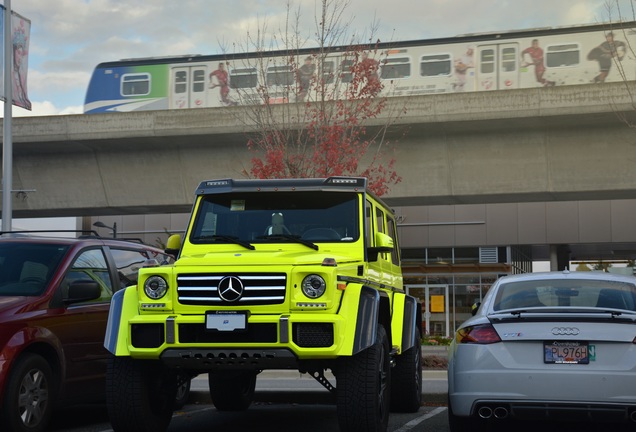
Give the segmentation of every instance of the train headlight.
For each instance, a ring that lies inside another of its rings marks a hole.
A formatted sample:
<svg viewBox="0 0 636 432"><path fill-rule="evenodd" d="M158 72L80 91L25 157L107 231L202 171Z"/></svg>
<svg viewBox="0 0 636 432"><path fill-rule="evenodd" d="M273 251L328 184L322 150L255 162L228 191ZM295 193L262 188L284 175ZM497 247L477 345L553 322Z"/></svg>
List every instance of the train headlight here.
<svg viewBox="0 0 636 432"><path fill-rule="evenodd" d="M166 280L159 276L150 276L144 283L144 291L147 296L152 299L156 300L162 298L166 294L168 287Z"/></svg>
<svg viewBox="0 0 636 432"><path fill-rule="evenodd" d="M307 276L303 279L301 287L304 294L308 297L314 299L318 298L324 294L326 289L326 282L320 275L312 274Z"/></svg>

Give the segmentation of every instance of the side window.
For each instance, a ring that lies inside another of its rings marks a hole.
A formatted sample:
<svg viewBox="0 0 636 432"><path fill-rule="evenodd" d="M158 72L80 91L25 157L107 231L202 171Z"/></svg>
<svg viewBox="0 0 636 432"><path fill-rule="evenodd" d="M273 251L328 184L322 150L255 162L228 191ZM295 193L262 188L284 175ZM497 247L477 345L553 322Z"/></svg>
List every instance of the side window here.
<svg viewBox="0 0 636 432"><path fill-rule="evenodd" d="M407 57L402 57L400 58L389 58L385 60L381 72L381 78L384 79L409 78L411 74L411 70L410 59Z"/></svg>
<svg viewBox="0 0 636 432"><path fill-rule="evenodd" d="M160 265L172 264L175 260L169 255L153 251L120 249L112 248L110 250L116 265L119 277L120 287L123 288L137 284L139 269L149 260L155 260Z"/></svg>
<svg viewBox="0 0 636 432"><path fill-rule="evenodd" d="M387 223L388 229L388 233L393 240L394 244L394 248L392 254L392 263L395 265L400 265L400 256L399 252L400 250L398 242L397 233L395 222L394 218L389 218Z"/></svg>
<svg viewBox="0 0 636 432"><path fill-rule="evenodd" d="M483 49L480 54L480 73L493 73L495 70L495 53L493 49Z"/></svg>
<svg viewBox="0 0 636 432"><path fill-rule="evenodd" d="M450 54L434 54L430 55L423 55L420 60L420 76L428 77L429 76L447 76L451 74L452 60Z"/></svg>
<svg viewBox="0 0 636 432"><path fill-rule="evenodd" d="M386 233L385 227L384 224L384 213L380 208L376 208L376 221L377 231L379 232Z"/></svg>
<svg viewBox="0 0 636 432"><path fill-rule="evenodd" d="M177 94L181 94L186 92L187 90L187 72L185 71L177 71L175 75L174 92Z"/></svg>
<svg viewBox="0 0 636 432"><path fill-rule="evenodd" d="M502 72L515 72L517 65L517 57L518 57L516 48L508 47L502 50L501 56L502 56L501 62Z"/></svg>
<svg viewBox="0 0 636 432"><path fill-rule="evenodd" d="M150 257L146 251L121 249L111 248L111 253L115 262L119 279L120 287L123 288L136 284L138 279L138 271Z"/></svg>
<svg viewBox="0 0 636 432"><path fill-rule="evenodd" d="M365 223L365 230L366 246L374 246L375 242L374 243L373 231L372 204L368 201L366 202L365 215L366 220Z"/></svg>
<svg viewBox="0 0 636 432"><path fill-rule="evenodd" d="M79 280L93 280L98 282L102 288L102 296L96 301L100 302L107 301L111 298L113 290L113 284L111 280L105 256L101 249L90 249L82 252L75 260L72 266L67 273L61 286L66 290L71 282Z"/></svg>
<svg viewBox="0 0 636 432"><path fill-rule="evenodd" d="M205 85L206 77L205 70L199 69L195 69L192 74L193 86L193 92L201 92L205 91Z"/></svg>
<svg viewBox="0 0 636 432"><path fill-rule="evenodd" d="M580 62L580 46L577 44L562 44L560 45L555 45L547 47L546 52L546 63L547 67L560 67L577 66Z"/></svg>
<svg viewBox="0 0 636 432"><path fill-rule="evenodd" d="M258 80L257 72L256 68L251 67L247 68L243 68L231 69L230 74L230 87L234 89L250 88L254 88L257 86Z"/></svg>

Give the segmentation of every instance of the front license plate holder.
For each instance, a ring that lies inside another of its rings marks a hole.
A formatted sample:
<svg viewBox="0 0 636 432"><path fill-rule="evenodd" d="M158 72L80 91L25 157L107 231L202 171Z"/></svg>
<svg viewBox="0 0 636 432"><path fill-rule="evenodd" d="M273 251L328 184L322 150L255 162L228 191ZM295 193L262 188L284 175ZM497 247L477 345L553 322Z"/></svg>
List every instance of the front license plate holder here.
<svg viewBox="0 0 636 432"><path fill-rule="evenodd" d="M590 358L589 343L586 341L544 341L544 363L549 364L589 364Z"/></svg>
<svg viewBox="0 0 636 432"><path fill-rule="evenodd" d="M208 311L206 314L206 320L205 322L206 330L210 331L227 332L247 332L248 316L246 311Z"/></svg>

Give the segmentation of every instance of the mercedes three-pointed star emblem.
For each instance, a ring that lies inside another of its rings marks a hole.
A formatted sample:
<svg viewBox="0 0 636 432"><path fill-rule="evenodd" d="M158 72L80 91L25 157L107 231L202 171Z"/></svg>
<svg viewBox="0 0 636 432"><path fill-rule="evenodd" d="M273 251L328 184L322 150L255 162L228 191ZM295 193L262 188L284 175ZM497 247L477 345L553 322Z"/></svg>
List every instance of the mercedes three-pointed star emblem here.
<svg viewBox="0 0 636 432"><path fill-rule="evenodd" d="M227 302L234 302L239 300L243 296L244 290L244 286L242 281L238 277L234 276L227 276L221 279L218 285L218 289L219 297L223 300Z"/></svg>

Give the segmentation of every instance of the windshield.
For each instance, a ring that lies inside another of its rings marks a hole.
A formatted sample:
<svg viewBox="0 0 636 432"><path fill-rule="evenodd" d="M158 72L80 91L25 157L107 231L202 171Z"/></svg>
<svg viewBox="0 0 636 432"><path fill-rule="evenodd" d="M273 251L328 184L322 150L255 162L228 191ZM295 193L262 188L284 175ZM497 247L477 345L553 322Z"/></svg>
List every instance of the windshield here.
<svg viewBox="0 0 636 432"><path fill-rule="evenodd" d="M599 280L569 279L565 280L557 279L551 280L535 280L502 284L496 294L494 311L509 309L540 307L592 307L606 309L616 309L636 311L636 285L624 282Z"/></svg>
<svg viewBox="0 0 636 432"><path fill-rule="evenodd" d="M190 238L191 243L230 243L247 244L273 242L293 242L301 240L307 244L325 242L351 242L359 239L358 194L341 192L312 192L311 193L293 192L259 193L239 193L207 195L202 199Z"/></svg>
<svg viewBox="0 0 636 432"><path fill-rule="evenodd" d="M44 244L9 242L1 242L0 247L0 296L37 296L43 293L50 279L54 274L60 262L68 250L68 246L55 244Z"/></svg>

